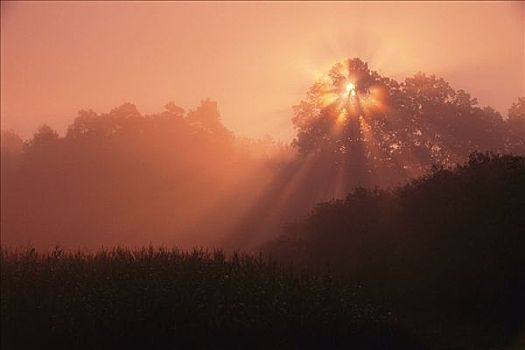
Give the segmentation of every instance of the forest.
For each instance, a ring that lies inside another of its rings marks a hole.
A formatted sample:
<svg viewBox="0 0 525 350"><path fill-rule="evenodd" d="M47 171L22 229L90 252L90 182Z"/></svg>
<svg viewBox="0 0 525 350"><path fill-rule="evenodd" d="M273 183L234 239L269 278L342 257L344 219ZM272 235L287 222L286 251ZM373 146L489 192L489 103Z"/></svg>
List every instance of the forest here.
<svg viewBox="0 0 525 350"><path fill-rule="evenodd" d="M237 136L223 125L217 104L208 98L188 113L171 101L163 111L152 115L142 115L132 103L126 103L106 113L98 114L90 110L80 111L63 137L47 125L41 126L31 139L24 142L12 131L2 131L2 243L10 245L27 245L49 249L55 246L97 248L119 244L138 246L151 243L191 248L196 245L234 249L256 250L269 239L276 238L284 224L306 215L316 203L343 198L356 186L373 188L397 186L426 173L434 166L451 167L466 160L473 151L525 155L525 98L519 98L504 117L490 107L479 107L476 100L463 90L455 90L440 77L418 73L400 83L371 71L361 59L350 59L335 65L325 78L313 84L302 101L295 106L293 120L297 135L292 143L277 142L269 136L256 140ZM350 74L358 82L356 103L342 101L338 94Z"/></svg>
<svg viewBox="0 0 525 350"><path fill-rule="evenodd" d="M452 88L443 78L419 72L400 82L373 71L361 60L355 57L335 64L327 74L313 84L291 112L296 136L289 144L267 136L256 140L236 135L222 123L219 104L208 98L188 112L170 101L161 112L145 116L130 102L104 113L81 110L63 135L44 124L26 141L11 130L2 130L1 165L2 296L1 301L2 345L18 349L31 342L26 333L60 347L96 347L104 336L120 337L133 334L146 344L162 340L173 346L191 345L207 348L304 348L318 343L336 348L381 349L517 349L524 342L525 282L525 97L519 97L504 116L490 107L482 107L467 91ZM263 337L266 341L254 344L250 337Z"/></svg>

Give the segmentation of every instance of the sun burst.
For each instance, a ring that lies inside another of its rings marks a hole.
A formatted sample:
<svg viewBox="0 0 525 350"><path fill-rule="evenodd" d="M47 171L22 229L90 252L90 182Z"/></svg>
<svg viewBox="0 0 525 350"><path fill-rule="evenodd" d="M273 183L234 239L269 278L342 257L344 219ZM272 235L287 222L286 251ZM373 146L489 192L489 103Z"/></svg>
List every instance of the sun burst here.
<svg viewBox="0 0 525 350"><path fill-rule="evenodd" d="M387 99L387 95L385 89L378 85L364 86L360 86L358 81L354 80L349 74L343 74L340 70L338 76L332 77L325 77L320 81L319 98L322 108L329 107L336 111L337 116L336 121L339 122L351 118L356 118L360 116L369 117L377 113L386 111Z"/></svg>

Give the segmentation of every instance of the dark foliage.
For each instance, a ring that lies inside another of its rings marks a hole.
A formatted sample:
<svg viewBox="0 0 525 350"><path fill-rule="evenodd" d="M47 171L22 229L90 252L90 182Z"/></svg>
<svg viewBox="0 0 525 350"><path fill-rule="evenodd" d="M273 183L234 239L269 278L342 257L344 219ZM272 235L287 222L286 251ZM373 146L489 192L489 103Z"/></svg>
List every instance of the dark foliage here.
<svg viewBox="0 0 525 350"><path fill-rule="evenodd" d="M133 104L126 103L106 113L81 110L63 137L45 124L25 143L11 131L2 132L1 178L1 218L2 244L12 246L29 245L48 250L58 243L67 248L83 247L96 248L124 243L129 246L141 246L148 243L174 245L187 248L197 245L252 250L270 238L275 238L284 223L302 216L316 203L343 197L357 186L389 186L401 184L427 171L432 164L445 165L464 160L472 150L525 153L525 105L523 97L512 105L506 119L490 108L480 108L467 92L453 89L442 79L420 73L400 83L372 71L360 59L351 59L337 65L329 72L328 83L317 82L295 109L294 124L298 130L294 146L280 145L268 138L257 141L238 138L224 126L216 103L207 99L193 110L186 112L172 102L167 104L164 111L150 115L142 115ZM327 96L339 96L350 78L355 84L355 93L344 108L338 103L325 104ZM344 109L343 120L337 120Z"/></svg>
<svg viewBox="0 0 525 350"><path fill-rule="evenodd" d="M356 185L365 186L391 184L425 173L433 165L451 166L458 162L463 162L473 151L525 154L525 98L512 105L506 118L490 107L479 107L477 100L464 90L455 90L442 78L420 72L399 82L371 70L366 63L355 57L335 64L329 72L309 89L304 99L294 107L295 116L292 120L297 131L297 136L294 142L302 154L321 153L324 158L331 159L333 167L341 168L346 171L346 193Z"/></svg>
<svg viewBox="0 0 525 350"><path fill-rule="evenodd" d="M434 168L433 172L406 185L392 190L355 189L346 199L319 204L307 218L289 226L285 236L267 246L268 252L281 260L318 266L328 263L335 269L351 274L368 287L368 294L380 303L405 313L412 322L416 319L431 319L432 328L439 323L457 326L469 324L477 330L464 340L473 344L481 339L480 330L501 330L500 340L516 334L525 324L525 253L525 166L525 158L506 155L472 154L467 163L452 169Z"/></svg>
<svg viewBox="0 0 525 350"><path fill-rule="evenodd" d="M177 348L287 348L304 348L322 340L325 346L342 348L350 342L363 349L388 349L391 345L409 348L413 345L395 329L395 320L389 315L374 308L350 281L334 279L329 273L296 273L259 258L235 255L227 259L222 252L208 253L200 251L185 253L170 250L149 248L135 251L118 249L91 254L65 253L59 249L43 255L31 249L23 252L2 251L1 262L1 316L2 348L91 348L147 345L156 348L166 345Z"/></svg>
<svg viewBox="0 0 525 350"><path fill-rule="evenodd" d="M273 263L247 256L227 258L221 253L188 253L151 249L136 251L121 249L91 253L66 253L58 249L48 255L29 250L21 253L2 250L1 342L10 348L44 346L97 348L108 335L132 345L165 341L175 346L259 348L354 347L361 349L424 348L498 349L511 344L525 323L525 214L525 98L513 104L506 119L489 107L481 108L467 92L453 89L442 79L420 73L400 83L371 71L365 63L355 58L334 66L327 81L316 83L295 110L295 151L267 139L256 141L238 138L222 125L217 105L208 99L189 113L170 102L160 114L143 115L129 102L104 114L82 110L63 137L45 124L25 143L12 131L2 132L1 230L3 248L28 244L44 249L59 243L66 247L139 246L153 242L186 247L200 245L249 250L277 234L282 223L300 217L316 203L321 202L308 216L287 226L282 237L265 245L265 252L281 263L294 264L300 270L286 270ZM333 103L332 95L347 91L342 104ZM452 164L469 159L465 164L452 168ZM470 153L477 150L497 153ZM432 172L421 177L434 164Z"/></svg>
<svg viewBox="0 0 525 350"><path fill-rule="evenodd" d="M524 219L519 209L525 205L525 158L512 156L473 154L467 163L454 169L436 168L431 174L393 190L356 189L344 200L321 204L304 220L290 226L285 237L267 246L267 252L282 261L300 263L298 270L285 269L261 258L235 255L229 259L219 252L209 254L198 251L187 253L150 248L137 251L118 249L90 254L64 252L58 249L48 255L29 250L19 253L3 249L1 311L3 343L12 347L34 345L34 341L56 347L95 347L108 343L108 337L119 345L168 343L173 346L194 346L208 348L302 348L306 347L347 348L349 343L360 349L424 348L437 349L499 349L514 344L524 323L525 305L522 297L525 292Z"/></svg>

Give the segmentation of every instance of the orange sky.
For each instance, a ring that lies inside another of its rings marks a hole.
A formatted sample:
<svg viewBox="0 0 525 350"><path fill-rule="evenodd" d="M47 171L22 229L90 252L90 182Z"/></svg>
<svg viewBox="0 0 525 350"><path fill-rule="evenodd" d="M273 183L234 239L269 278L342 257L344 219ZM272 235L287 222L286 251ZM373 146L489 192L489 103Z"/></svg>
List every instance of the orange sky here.
<svg viewBox="0 0 525 350"><path fill-rule="evenodd" d="M226 126L238 133L249 136L268 134L281 139L292 138L291 106L300 100L308 86L335 61L350 57L361 57L382 74L401 79L420 70L442 76L456 88L462 88L472 93L482 103L503 111L524 92L525 4L517 2L369 3L232 2L228 3L204 2L173 3L163 2L1 2L1 107L2 129L13 128L24 137L31 135L39 125L45 122L63 132L79 109L91 108L98 112L104 112L124 102L133 102L145 113L161 111L164 104L171 100L185 108L192 108L205 96L217 100Z"/></svg>

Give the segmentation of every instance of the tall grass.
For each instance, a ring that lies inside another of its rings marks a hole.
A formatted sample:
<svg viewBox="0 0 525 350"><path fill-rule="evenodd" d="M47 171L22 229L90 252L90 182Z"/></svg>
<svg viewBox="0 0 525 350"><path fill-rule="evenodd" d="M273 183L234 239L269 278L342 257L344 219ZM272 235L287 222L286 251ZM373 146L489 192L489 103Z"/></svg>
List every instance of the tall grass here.
<svg viewBox="0 0 525 350"><path fill-rule="evenodd" d="M20 251L3 249L1 255L1 312L2 344L9 348L39 345L43 340L52 342L54 346L77 347L88 344L98 347L102 338L139 341L152 340L177 344L188 343L204 347L230 347L249 340L251 347L290 347L303 346L320 339L335 346L339 340L351 338L353 343L378 348L388 339L393 342L392 318L370 305L362 294L357 284L343 278L333 278L329 272L297 271L282 267L261 257L236 254L227 257L223 252L198 250L186 252L150 247L138 250L119 248L91 253L67 252L57 249L49 253L41 253L32 249Z"/></svg>

